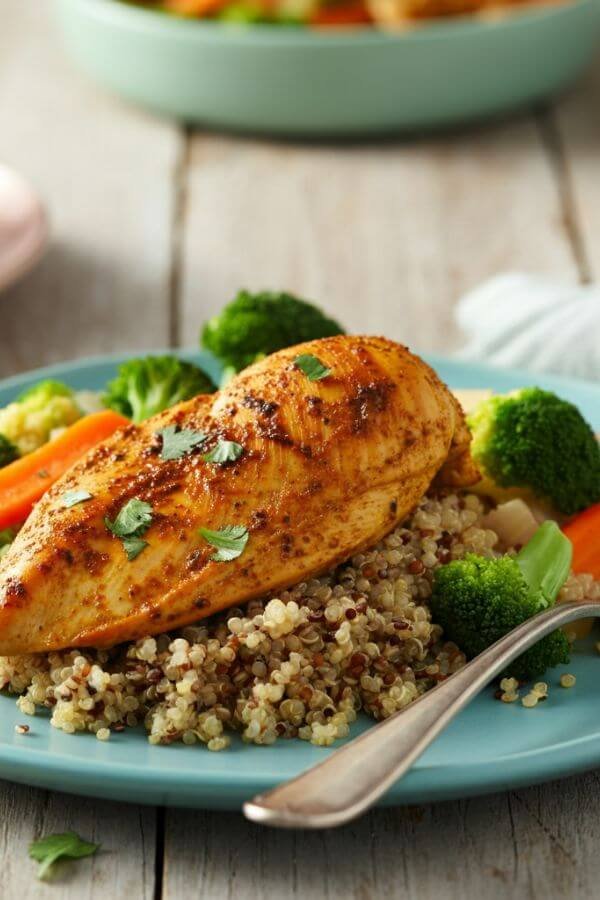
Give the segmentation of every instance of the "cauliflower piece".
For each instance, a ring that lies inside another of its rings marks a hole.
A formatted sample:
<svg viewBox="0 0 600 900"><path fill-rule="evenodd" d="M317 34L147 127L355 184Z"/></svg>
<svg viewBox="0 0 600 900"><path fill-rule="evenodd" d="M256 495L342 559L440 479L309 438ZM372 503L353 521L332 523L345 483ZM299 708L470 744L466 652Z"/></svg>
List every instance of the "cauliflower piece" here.
<svg viewBox="0 0 600 900"><path fill-rule="evenodd" d="M52 433L70 425L82 417L82 412L75 400L73 391L62 383L48 380L42 382L25 392L14 402L0 410L0 434L5 436L17 449L21 456L36 450L50 439Z"/></svg>

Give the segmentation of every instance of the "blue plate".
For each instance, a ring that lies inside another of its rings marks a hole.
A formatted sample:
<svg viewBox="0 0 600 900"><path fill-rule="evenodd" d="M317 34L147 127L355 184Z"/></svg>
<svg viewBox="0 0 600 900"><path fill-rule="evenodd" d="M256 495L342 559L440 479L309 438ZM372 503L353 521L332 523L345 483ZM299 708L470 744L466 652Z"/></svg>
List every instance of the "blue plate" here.
<svg viewBox="0 0 600 900"><path fill-rule="evenodd" d="M234 810L256 793L269 788L323 759L328 752L299 740L278 742L274 747L247 746L235 739L230 750L212 754L200 746L150 747L142 730L113 734L106 744L89 735L70 736L52 728L44 714L32 719L17 711L14 697L0 696L0 777L45 788L133 802ZM578 648L568 669L577 675L577 687L567 691L557 686L563 667L549 673L550 693L548 701L532 710L496 702L489 687L422 756L409 774L389 791L384 803L414 803L487 792L538 782L600 765L600 716L596 720L600 663L591 641ZM600 387L584 382L513 372L429 357L442 378L454 387L490 387L500 392L533 383L554 390L577 404L596 429L600 429ZM102 358L51 367L7 380L0 385L0 406L10 401L21 390L43 377L57 377L77 388L100 389L113 374L117 363L124 357ZM210 357L186 353L216 375L218 367ZM15 734L15 725L26 721L32 730L25 737ZM365 718L353 728L353 737L370 725Z"/></svg>

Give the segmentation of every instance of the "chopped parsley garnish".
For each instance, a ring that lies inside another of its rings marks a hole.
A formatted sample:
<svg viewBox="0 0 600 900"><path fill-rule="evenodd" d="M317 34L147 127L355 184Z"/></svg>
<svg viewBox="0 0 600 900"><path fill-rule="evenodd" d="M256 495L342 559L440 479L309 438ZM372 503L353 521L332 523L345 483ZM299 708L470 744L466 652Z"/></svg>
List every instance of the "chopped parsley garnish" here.
<svg viewBox="0 0 600 900"><path fill-rule="evenodd" d="M209 544L217 549L217 553L213 554L211 559L218 562L230 561L240 556L244 550L248 541L249 535L245 526L235 525L228 525L220 530L216 531L205 528L200 528L199 533Z"/></svg>
<svg viewBox="0 0 600 900"><path fill-rule="evenodd" d="M136 535L125 536L121 539L128 561L133 561L148 546L148 542Z"/></svg>
<svg viewBox="0 0 600 900"><path fill-rule="evenodd" d="M156 434L162 438L161 459L166 461L179 459L188 454L196 447L203 443L206 439L207 435L202 432L184 428L180 429L174 425L170 425L158 431Z"/></svg>
<svg viewBox="0 0 600 900"><path fill-rule="evenodd" d="M295 367L301 370L307 376L310 381L318 381L324 379L331 373L331 369L324 366L322 362L316 357L310 354L301 354L295 358L294 363Z"/></svg>
<svg viewBox="0 0 600 900"><path fill-rule="evenodd" d="M141 538L152 522L152 506L138 498L131 498L121 509L113 522L105 517L105 525L110 532L122 540L123 546L129 561L134 560L148 544Z"/></svg>
<svg viewBox="0 0 600 900"><path fill-rule="evenodd" d="M92 494L85 490L68 490L62 494L62 506L67 509L92 499Z"/></svg>
<svg viewBox="0 0 600 900"><path fill-rule="evenodd" d="M40 863L38 871L38 878L45 879L54 863L61 858L78 859L96 854L101 845L81 839L73 830L65 833L48 835L30 844L29 849L29 857Z"/></svg>
<svg viewBox="0 0 600 900"><path fill-rule="evenodd" d="M233 441L223 440L219 440L213 449L202 456L203 460L210 463L220 464L235 461L243 454L243 446Z"/></svg>

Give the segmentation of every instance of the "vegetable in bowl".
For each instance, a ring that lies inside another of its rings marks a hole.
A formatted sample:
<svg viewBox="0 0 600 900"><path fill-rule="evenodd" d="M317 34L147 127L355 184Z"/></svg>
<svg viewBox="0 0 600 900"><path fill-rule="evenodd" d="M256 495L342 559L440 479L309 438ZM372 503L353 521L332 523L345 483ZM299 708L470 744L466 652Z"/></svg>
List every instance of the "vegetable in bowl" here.
<svg viewBox="0 0 600 900"><path fill-rule="evenodd" d="M243 24L298 25L326 26L331 25L367 25L373 23L373 15L369 8L369 0L157 0L142 0L141 4L160 12L182 17Z"/></svg>
<svg viewBox="0 0 600 900"><path fill-rule="evenodd" d="M140 0L141 4L155 9L160 12L188 18L207 19L254 24L325 26L379 25L388 27L420 22L429 19L454 17L478 13L488 9L526 5L526 0L443 0Z"/></svg>

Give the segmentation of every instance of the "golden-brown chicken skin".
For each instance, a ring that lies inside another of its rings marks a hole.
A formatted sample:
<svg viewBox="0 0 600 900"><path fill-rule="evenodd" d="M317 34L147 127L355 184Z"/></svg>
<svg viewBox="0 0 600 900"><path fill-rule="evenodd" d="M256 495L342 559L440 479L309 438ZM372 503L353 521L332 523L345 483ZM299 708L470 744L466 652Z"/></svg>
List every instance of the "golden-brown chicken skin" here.
<svg viewBox="0 0 600 900"><path fill-rule="evenodd" d="M216 611L280 589L328 569L381 538L405 517L434 480L457 486L473 483L478 477L469 455L469 437L459 405L431 369L404 347L383 338L335 336L281 351L243 371L221 392L187 401L138 426L130 425L93 450L54 485L38 503L0 566L0 654L10 655L74 646L106 646L190 623ZM122 543L105 526L132 497L151 503L154 520L143 538L149 543L136 559L128 562ZM250 534L244 552L229 563L212 561L215 550L198 534L200 526L216 530L228 525L244 525ZM206 444L180 459L163 462L156 432L170 424L207 433ZM237 461L217 466L201 458L219 439L237 441L245 450ZM293 362L300 353L315 355L331 373L321 380L311 381ZM93 499L66 510L63 504L64 492L75 489L89 491Z"/></svg>

